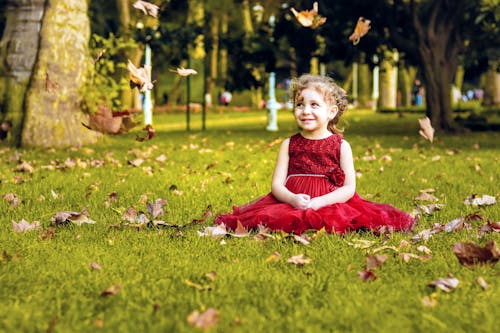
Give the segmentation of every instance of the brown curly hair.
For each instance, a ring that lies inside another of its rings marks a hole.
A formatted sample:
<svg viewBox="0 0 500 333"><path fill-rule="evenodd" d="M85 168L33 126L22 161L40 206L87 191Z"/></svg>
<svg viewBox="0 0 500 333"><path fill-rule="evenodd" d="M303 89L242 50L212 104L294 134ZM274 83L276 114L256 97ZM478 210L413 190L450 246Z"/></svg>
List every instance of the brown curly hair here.
<svg viewBox="0 0 500 333"><path fill-rule="evenodd" d="M316 90L319 93L324 97L326 103L337 106L338 111L335 117L331 120L329 122L327 127L330 132L338 134L342 133L343 129L338 129L336 126L340 118L347 108L348 103L346 91L339 86L338 86L334 80L330 77L310 74L304 74L299 77L292 79L290 84L289 93L292 99L293 104L295 107L296 100L301 91L307 88Z"/></svg>

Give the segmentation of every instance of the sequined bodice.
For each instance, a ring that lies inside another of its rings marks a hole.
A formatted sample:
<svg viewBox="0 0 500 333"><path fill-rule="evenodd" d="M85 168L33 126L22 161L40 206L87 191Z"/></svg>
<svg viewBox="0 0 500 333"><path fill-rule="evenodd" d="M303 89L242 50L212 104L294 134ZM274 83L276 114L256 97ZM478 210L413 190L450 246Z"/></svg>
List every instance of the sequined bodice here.
<svg viewBox="0 0 500 333"><path fill-rule="evenodd" d="M307 174L324 175L338 185L343 183L344 174L340 167L340 146L343 138L339 135L334 134L324 139L314 140L304 138L299 132L290 138L289 149L289 160L288 175L297 174Z"/></svg>

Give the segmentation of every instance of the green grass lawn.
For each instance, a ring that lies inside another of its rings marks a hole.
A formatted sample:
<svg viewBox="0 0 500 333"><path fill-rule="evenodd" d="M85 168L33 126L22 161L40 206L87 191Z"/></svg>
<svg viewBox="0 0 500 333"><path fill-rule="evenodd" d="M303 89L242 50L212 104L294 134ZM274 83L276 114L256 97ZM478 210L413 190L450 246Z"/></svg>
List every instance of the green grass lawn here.
<svg viewBox="0 0 500 333"><path fill-rule="evenodd" d="M260 242L252 237L215 239L197 235L214 220L204 214L209 207L214 214L230 211L232 205L245 203L269 192L273 166L281 140L296 132L290 111L280 111L278 132L265 132L266 112L208 114L207 130L202 132L199 113L192 115L191 131L186 133L184 115L160 114L155 117L156 137L143 143L134 140L140 129L123 136L105 137L96 145L74 149L14 149L0 146L0 287L0 332L193 332L201 330L190 325L187 318L193 311L218 310L219 321L209 330L218 332L494 332L499 325L500 293L500 265L462 266L452 251L453 243L474 242L482 246L491 239L500 244L500 233L477 234L481 225L500 220L499 204L477 207L465 205L463 200L473 194L498 196L499 132L485 132L451 136L438 136L432 144L418 134L418 115L379 114L352 110L344 118L345 136L352 146L358 173L357 186L359 195L374 201L389 203L410 212L416 208L415 197L424 189L431 189L444 207L431 215L422 216L413 234L374 235L370 233L355 233L342 236L318 233L307 246L281 233ZM180 227L155 228L111 227L123 221L121 214L130 206L146 213L146 202L166 198L165 214L158 218ZM411 242L413 235L437 223L442 224L474 213L482 219L469 220L470 228L436 234L426 241ZM95 224L51 226L51 218L60 211L78 212L85 208ZM378 252L389 254L382 266L372 270L378 277L372 281L364 281L357 274L366 267L366 257L382 246L394 246ZM457 288L449 293L429 287L428 283L451 274L460 281ZM19 233L13 232L12 221L40 221L41 229ZM423 255L417 248L422 244L432 251L430 260L412 259L405 263L400 253ZM302 266L290 264L286 259L302 253L312 261ZM118 284L122 288L116 295L102 296L103 291ZM33 169L32 173L15 171L21 162L27 162ZM3 197L14 193L20 201L16 207ZM476 281L481 276L489 286L484 290ZM267 260L275 251L282 255L278 261ZM363 240L371 242L366 250L359 247ZM132 166L130 161L143 159L142 165ZM102 269L91 269L90 262L98 263ZM424 297L435 303L424 306ZM109 195L114 192L118 196L114 202Z"/></svg>

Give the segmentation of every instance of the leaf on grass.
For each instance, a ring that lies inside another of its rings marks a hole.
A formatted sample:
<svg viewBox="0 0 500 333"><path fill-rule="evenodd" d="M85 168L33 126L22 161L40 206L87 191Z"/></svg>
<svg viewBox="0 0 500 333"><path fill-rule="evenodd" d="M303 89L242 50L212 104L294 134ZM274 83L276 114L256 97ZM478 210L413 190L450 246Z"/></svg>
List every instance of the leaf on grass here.
<svg viewBox="0 0 500 333"><path fill-rule="evenodd" d="M431 259L431 256L427 254L425 255L418 255L413 253L409 253L405 252L407 253L400 253L400 257L407 263L413 259L417 259L422 261L426 261Z"/></svg>
<svg viewBox="0 0 500 333"><path fill-rule="evenodd" d="M449 232L458 231L464 229L462 228L470 229L470 224L466 223L465 218L461 217L456 219L455 219L444 225L444 231Z"/></svg>
<svg viewBox="0 0 500 333"><path fill-rule="evenodd" d="M432 254L432 251L427 247L423 245L421 245L417 247L417 251L422 252L425 254Z"/></svg>
<svg viewBox="0 0 500 333"><path fill-rule="evenodd" d="M377 279L377 275L371 271L366 269L358 273L358 276L364 281L372 281L376 279Z"/></svg>
<svg viewBox="0 0 500 333"><path fill-rule="evenodd" d="M193 282L188 279L182 279L182 282L186 285L200 291L207 291L212 289L210 285L202 285L198 283Z"/></svg>
<svg viewBox="0 0 500 333"><path fill-rule="evenodd" d="M483 206L496 204L496 197L488 195L478 196L476 194L472 194L472 195L468 197L464 200L464 204L468 205L477 206Z"/></svg>
<svg viewBox="0 0 500 333"><path fill-rule="evenodd" d="M38 221L33 221L30 225L30 223L23 219L18 223L16 223L16 222L12 220L12 225L14 232L22 233L23 232L27 231L36 230L40 228L40 222Z"/></svg>
<svg viewBox="0 0 500 333"><path fill-rule="evenodd" d="M254 237L255 240L264 240L268 238L274 239L275 237L270 233L271 231L270 229L260 224L256 227L258 228L258 232L257 233Z"/></svg>
<svg viewBox="0 0 500 333"><path fill-rule="evenodd" d="M214 238L218 238L223 237L229 234L227 231L225 224L222 224L211 227L204 227L204 231L197 231L197 232L200 237L206 236L210 236Z"/></svg>
<svg viewBox="0 0 500 333"><path fill-rule="evenodd" d="M482 237L486 234L488 234L494 232L500 232L500 222L492 222L488 221L483 225L481 226L478 232L478 236L481 237Z"/></svg>
<svg viewBox="0 0 500 333"><path fill-rule="evenodd" d="M101 292L101 296L105 297L108 296L117 295L121 290L121 284L117 284L111 286L105 290Z"/></svg>
<svg viewBox="0 0 500 333"><path fill-rule="evenodd" d="M19 172L28 173L32 173L34 172L34 168L27 162L22 162L16 166L15 171Z"/></svg>
<svg viewBox="0 0 500 333"><path fill-rule="evenodd" d="M85 208L80 212L70 212L66 211L57 213L53 216L51 220L53 225L57 226L62 224L71 223L81 226L83 224L93 224L96 222L89 218L87 210Z"/></svg>
<svg viewBox="0 0 500 333"><path fill-rule="evenodd" d="M214 281L217 275L218 274L214 271L212 271L207 273L203 276L207 279L211 281Z"/></svg>
<svg viewBox="0 0 500 333"><path fill-rule="evenodd" d="M412 241L416 242L421 240L426 241L436 233L437 232L431 229L424 229L412 237Z"/></svg>
<svg viewBox="0 0 500 333"><path fill-rule="evenodd" d="M453 251L456 256L461 264L469 266L477 264L495 264L500 258L500 252L494 240L489 240L484 247L480 247L474 243L465 243L461 242L453 244Z"/></svg>
<svg viewBox="0 0 500 333"><path fill-rule="evenodd" d="M311 240L309 236L307 235L301 235L303 236L297 235L293 235L293 237L295 241L305 245L309 245Z"/></svg>
<svg viewBox="0 0 500 333"><path fill-rule="evenodd" d="M265 262L278 262L280 260L281 256L279 252L275 251L275 252L270 255L270 256L266 258Z"/></svg>
<svg viewBox="0 0 500 333"><path fill-rule="evenodd" d="M486 282L482 276L479 276L476 281L480 285L483 290L485 290L489 288L489 286Z"/></svg>
<svg viewBox="0 0 500 333"><path fill-rule="evenodd" d="M163 207L165 206L167 202L166 199L159 198L157 199L156 199L154 203L149 202L149 201L146 203L148 212L152 215L153 219L155 219L159 216L162 216L164 213Z"/></svg>
<svg viewBox="0 0 500 333"><path fill-rule="evenodd" d="M212 327L216 325L219 321L219 311L209 307L206 311L200 314L200 312L196 310L189 314L187 318L188 324L196 328L203 329L207 329Z"/></svg>
<svg viewBox="0 0 500 333"><path fill-rule="evenodd" d="M441 210L444 206L443 204L430 204L428 205L417 205L417 213L420 214L430 215L437 211Z"/></svg>
<svg viewBox="0 0 500 333"><path fill-rule="evenodd" d="M11 208L16 208L20 203L20 201L17 195L13 193L8 193L3 196L3 199L9 204Z"/></svg>
<svg viewBox="0 0 500 333"><path fill-rule="evenodd" d="M96 270L100 270L102 269L101 265L97 264L99 263L94 262L90 262L90 265L91 269Z"/></svg>
<svg viewBox="0 0 500 333"><path fill-rule="evenodd" d="M429 283L428 286L440 289L441 290L448 293L454 290L455 290L459 283L459 279L454 278L450 273L448 278L439 278Z"/></svg>
<svg viewBox="0 0 500 333"><path fill-rule="evenodd" d="M287 262L293 264L297 265L302 266L311 262L311 259L304 256L304 254L301 254L293 256L289 258L288 258Z"/></svg>
<svg viewBox="0 0 500 333"><path fill-rule="evenodd" d="M232 235L236 237L248 237L250 233L247 230L241 223L238 219L237 224L237 226Z"/></svg>
<svg viewBox="0 0 500 333"><path fill-rule="evenodd" d="M52 239L55 237L55 228L54 226L50 226L47 228L43 229L39 236L39 237L41 240Z"/></svg>
<svg viewBox="0 0 500 333"><path fill-rule="evenodd" d="M438 201L439 199L432 194L431 193L430 189L425 189L427 190L422 190L418 191L421 193L416 197L414 197L414 200L417 201Z"/></svg>
<svg viewBox="0 0 500 333"><path fill-rule="evenodd" d="M347 242L347 244L355 248L366 249L374 245L375 243L375 241L366 240L362 239L355 239L351 242Z"/></svg>
<svg viewBox="0 0 500 333"><path fill-rule="evenodd" d="M365 270L370 270L379 268L388 258L389 256L386 254L378 255L380 254L376 254L368 256L367 255L366 260L367 262Z"/></svg>

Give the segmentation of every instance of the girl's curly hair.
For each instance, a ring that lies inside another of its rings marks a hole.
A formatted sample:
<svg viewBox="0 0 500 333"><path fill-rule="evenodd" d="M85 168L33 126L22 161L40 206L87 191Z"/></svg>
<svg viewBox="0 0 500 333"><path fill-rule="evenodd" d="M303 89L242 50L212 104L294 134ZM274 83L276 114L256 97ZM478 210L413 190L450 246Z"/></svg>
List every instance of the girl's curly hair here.
<svg viewBox="0 0 500 333"><path fill-rule="evenodd" d="M291 96L294 107L295 106L297 97L303 89L314 89L324 97L326 103L330 105L336 105L338 109L336 116L328 122L328 130L333 133L339 134L343 132L343 130L337 128L336 125L340 118L347 108L348 103L346 91L338 86L333 79L327 76L323 76L310 74L304 74L299 77L291 80L289 91L289 95Z"/></svg>

